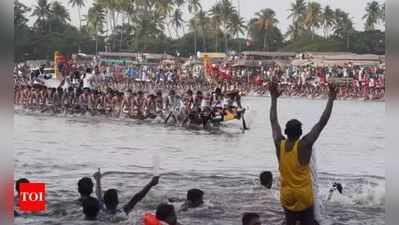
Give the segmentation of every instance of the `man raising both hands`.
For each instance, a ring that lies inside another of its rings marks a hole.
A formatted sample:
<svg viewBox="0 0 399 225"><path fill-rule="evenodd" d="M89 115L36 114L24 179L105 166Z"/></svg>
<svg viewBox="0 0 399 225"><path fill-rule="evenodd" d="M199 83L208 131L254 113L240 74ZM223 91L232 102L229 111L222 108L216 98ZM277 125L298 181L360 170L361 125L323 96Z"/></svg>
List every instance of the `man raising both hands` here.
<svg viewBox="0 0 399 225"><path fill-rule="evenodd" d="M296 119L289 120L286 124L284 132L286 136L282 134L277 115L277 100L281 93L276 82L272 82L270 86L271 103L270 114L270 118L272 129L272 133L276 149L276 154L279 162L280 180L280 200L285 212L286 222L287 225L297 225L297 221L302 225L311 225L315 224L314 219L314 212L313 207L314 203L313 194L311 172L309 164L311 159L313 146L329 119L332 111L334 101L336 97L337 91L336 87L330 83L329 88L329 98L325 109L319 121L314 126L309 133L302 137L302 123Z"/></svg>

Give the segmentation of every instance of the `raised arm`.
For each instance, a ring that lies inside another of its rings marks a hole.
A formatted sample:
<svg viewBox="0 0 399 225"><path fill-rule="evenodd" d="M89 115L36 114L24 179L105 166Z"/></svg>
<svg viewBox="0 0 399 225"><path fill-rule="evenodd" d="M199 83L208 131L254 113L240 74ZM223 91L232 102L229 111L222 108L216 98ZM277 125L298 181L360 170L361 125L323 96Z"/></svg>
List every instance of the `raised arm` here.
<svg viewBox="0 0 399 225"><path fill-rule="evenodd" d="M277 100L279 96L280 96L282 92L278 90L277 83L273 81L270 85L269 89L271 97L270 117L270 119L272 130L273 139L276 147L277 153L278 156L279 142L285 138L282 134L280 125L278 120L277 109Z"/></svg>
<svg viewBox="0 0 399 225"><path fill-rule="evenodd" d="M159 181L159 176L156 176L152 178L152 179L141 191L135 194L129 202L125 205L124 205L123 209L126 214L129 214L136 204L142 200L151 189L152 187L157 185Z"/></svg>
<svg viewBox="0 0 399 225"><path fill-rule="evenodd" d="M323 129L326 125L331 115L334 101L336 99L337 89L334 84L330 84L329 87L329 96L327 104L324 111L321 116L318 122L314 126L309 133L305 135L302 139L300 143L301 145L301 152L303 152L303 164L305 164L309 163L311 157L313 145L318 138Z"/></svg>
<svg viewBox="0 0 399 225"><path fill-rule="evenodd" d="M98 201L103 202L102 195L101 179L102 175L99 167L98 170L93 176L95 180L96 184L95 194L96 194Z"/></svg>

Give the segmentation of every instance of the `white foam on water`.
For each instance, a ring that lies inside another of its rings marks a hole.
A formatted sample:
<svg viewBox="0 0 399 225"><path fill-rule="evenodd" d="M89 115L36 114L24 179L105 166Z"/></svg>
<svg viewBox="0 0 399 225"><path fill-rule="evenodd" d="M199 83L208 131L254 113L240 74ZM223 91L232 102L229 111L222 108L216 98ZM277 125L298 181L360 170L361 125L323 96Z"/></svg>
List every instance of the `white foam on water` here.
<svg viewBox="0 0 399 225"><path fill-rule="evenodd" d="M360 205L363 207L371 207L380 206L385 204L385 192L386 194L385 185L385 181L374 184L368 183L366 184L361 186L360 191L358 192L353 196L353 200L355 204Z"/></svg>

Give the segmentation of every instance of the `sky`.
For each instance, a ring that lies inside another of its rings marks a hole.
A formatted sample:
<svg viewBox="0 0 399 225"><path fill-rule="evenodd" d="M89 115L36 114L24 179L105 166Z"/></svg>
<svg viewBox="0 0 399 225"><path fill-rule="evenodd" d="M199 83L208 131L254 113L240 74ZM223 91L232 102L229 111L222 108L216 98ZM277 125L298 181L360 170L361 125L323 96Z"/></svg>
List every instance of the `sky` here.
<svg viewBox="0 0 399 225"><path fill-rule="evenodd" d="M254 17L254 14L264 8L271 8L276 12L276 16L279 21L278 27L282 30L283 33L287 31L289 25L292 21L288 19L290 4L295 1L293 0L231 0L234 6L238 8L239 7L241 16L244 17L247 22ZM366 4L372 0L314 0L321 4L323 8L327 5L334 9L339 8L349 13L354 23L354 27L358 30L364 30L364 20L361 19L365 13ZM68 4L69 0L57 0L67 7L71 15L71 20L74 25L78 26L79 22L77 9L72 7ZM206 11L219 0L201 0L201 4ZM34 6L38 0L19 0L23 3L30 7ZM86 0L86 7L82 11L82 15L87 14L87 10L92 4L94 0ZM184 18L187 22L190 18L190 17L186 9ZM385 1L383 0L377 0L377 2L382 3ZM35 18L31 18L30 23L33 23ZM55 0L50 0L51 2Z"/></svg>

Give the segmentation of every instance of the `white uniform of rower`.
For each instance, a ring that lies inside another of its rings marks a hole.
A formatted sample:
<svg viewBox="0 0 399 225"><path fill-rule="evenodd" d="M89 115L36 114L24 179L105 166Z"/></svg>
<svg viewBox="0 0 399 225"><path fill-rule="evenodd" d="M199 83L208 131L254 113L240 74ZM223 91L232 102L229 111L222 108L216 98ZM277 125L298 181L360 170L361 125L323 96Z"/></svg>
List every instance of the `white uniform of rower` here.
<svg viewBox="0 0 399 225"><path fill-rule="evenodd" d="M62 87L65 92L66 89L67 91L70 86L71 88L71 82L70 77L66 77L65 80L65 81Z"/></svg>
<svg viewBox="0 0 399 225"><path fill-rule="evenodd" d="M94 79L95 75L93 74L94 72L93 70L93 73L91 73L87 73L83 80L83 88L87 88L92 89L94 88L92 84L92 83Z"/></svg>

